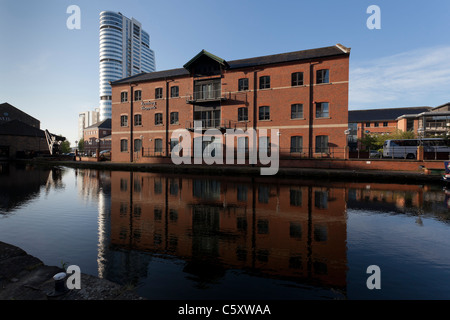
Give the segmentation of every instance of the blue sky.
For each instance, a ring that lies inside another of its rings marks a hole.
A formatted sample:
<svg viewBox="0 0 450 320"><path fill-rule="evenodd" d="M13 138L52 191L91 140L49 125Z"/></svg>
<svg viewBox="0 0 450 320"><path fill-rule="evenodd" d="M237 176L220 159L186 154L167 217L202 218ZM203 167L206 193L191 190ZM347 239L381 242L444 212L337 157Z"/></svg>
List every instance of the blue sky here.
<svg viewBox="0 0 450 320"><path fill-rule="evenodd" d="M329 46L338 43L351 47L349 109L356 109L439 105L450 101L450 43L448 35L450 28L450 1L384 1L379 0L305 1L232 0L228 1L202 0L109 1L45 0L40 1L0 0L0 103L8 102L40 120L42 128L66 136L73 145L77 137L78 113L99 106L99 13L104 10L120 11L127 17L137 19L150 35L151 47L155 51L157 70L179 68L201 50L205 49L227 60L231 60ZM70 15L65 12L70 5L78 5L81 10L81 30L69 30L65 24ZM371 15L365 12L371 4L381 8L381 30L369 30L365 22Z"/></svg>

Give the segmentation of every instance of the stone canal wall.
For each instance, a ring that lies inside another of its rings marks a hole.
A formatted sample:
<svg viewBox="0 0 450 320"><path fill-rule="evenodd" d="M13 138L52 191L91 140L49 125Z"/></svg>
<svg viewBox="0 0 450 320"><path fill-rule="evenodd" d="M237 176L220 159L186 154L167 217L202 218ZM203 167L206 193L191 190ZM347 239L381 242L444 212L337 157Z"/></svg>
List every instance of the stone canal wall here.
<svg viewBox="0 0 450 320"><path fill-rule="evenodd" d="M64 271L62 268L44 265L39 259L28 254L23 250L15 246L6 243L0 242L0 300L47 300L51 299L64 300L143 300L132 289L109 281L85 274L81 274L81 289L76 289L70 290L62 295L55 297L55 282L52 276Z"/></svg>

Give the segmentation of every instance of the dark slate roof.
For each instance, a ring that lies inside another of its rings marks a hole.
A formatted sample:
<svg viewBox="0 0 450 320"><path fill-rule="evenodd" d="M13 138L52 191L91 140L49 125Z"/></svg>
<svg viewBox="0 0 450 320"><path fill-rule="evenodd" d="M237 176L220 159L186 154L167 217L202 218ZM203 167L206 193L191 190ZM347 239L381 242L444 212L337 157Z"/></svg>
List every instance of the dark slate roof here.
<svg viewBox="0 0 450 320"><path fill-rule="evenodd" d="M394 120L403 115L418 114L428 111L432 108L430 107L408 107L404 108L390 108L378 109L356 110L348 110L348 122L351 123L361 122L380 121Z"/></svg>
<svg viewBox="0 0 450 320"><path fill-rule="evenodd" d="M7 122L0 125L0 135L20 136L24 136L37 137L45 138L45 131L34 127L27 124L21 121L17 120L12 120ZM66 139L65 137L57 135L50 133L50 135L54 136L57 141L65 141Z"/></svg>
<svg viewBox="0 0 450 320"><path fill-rule="evenodd" d="M45 137L45 132L42 130L38 129L18 120L12 120L0 125L0 135L24 136L41 137Z"/></svg>
<svg viewBox="0 0 450 320"><path fill-rule="evenodd" d="M102 121L96 123L90 126L85 128L84 130L88 129L97 128L107 129L111 129L111 119L109 118Z"/></svg>
<svg viewBox="0 0 450 320"><path fill-rule="evenodd" d="M209 53L208 54L216 57L225 63L228 63L229 69L256 67L271 64L283 63L296 61L330 57L342 55L349 55L350 49L339 44L334 46L312 49L292 52L244 59L230 61L226 61ZM132 82L139 82L183 76L189 76L189 71L183 68L147 73L143 73L115 81L111 82L111 84L122 84ZM200 55L205 53L206 51L202 50L201 52L188 62L189 63Z"/></svg>

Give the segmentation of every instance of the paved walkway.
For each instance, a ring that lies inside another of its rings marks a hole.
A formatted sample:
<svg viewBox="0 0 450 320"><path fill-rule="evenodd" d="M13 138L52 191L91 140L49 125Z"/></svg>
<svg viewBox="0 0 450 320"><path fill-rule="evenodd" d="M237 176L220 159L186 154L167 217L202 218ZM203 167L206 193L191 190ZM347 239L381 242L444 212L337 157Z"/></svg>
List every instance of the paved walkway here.
<svg viewBox="0 0 450 320"><path fill-rule="evenodd" d="M143 300L136 293L129 288L121 286L110 281L84 274L81 275L81 290L74 289L58 297L53 297L55 290L55 282L52 277L58 273L63 272L63 269L53 266L46 266L37 258L27 254L24 250L6 243L0 242L0 300L47 300L51 299L64 300Z"/></svg>

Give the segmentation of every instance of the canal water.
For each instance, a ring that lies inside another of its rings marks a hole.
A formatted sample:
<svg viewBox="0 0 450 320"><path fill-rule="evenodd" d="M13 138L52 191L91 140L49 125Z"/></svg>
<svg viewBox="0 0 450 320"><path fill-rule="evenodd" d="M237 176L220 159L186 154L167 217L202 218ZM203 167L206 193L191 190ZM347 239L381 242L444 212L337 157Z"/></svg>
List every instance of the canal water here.
<svg viewBox="0 0 450 320"><path fill-rule="evenodd" d="M0 171L0 240L20 247L48 265L78 265L82 272L135 287L140 296L155 300L232 299L290 300L295 299L450 299L450 197L442 185L406 185L328 181L312 181L241 176L231 177L196 176L138 172L104 171L58 167L47 168L29 165L3 165ZM370 266L377 266L379 271L367 273ZM380 288L369 289L370 284L379 284Z"/></svg>

